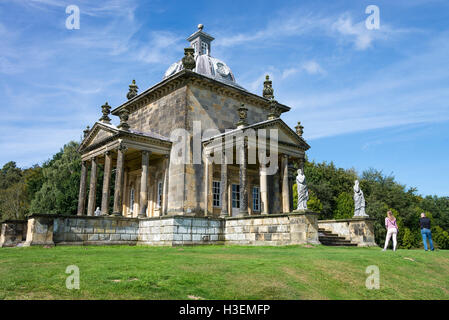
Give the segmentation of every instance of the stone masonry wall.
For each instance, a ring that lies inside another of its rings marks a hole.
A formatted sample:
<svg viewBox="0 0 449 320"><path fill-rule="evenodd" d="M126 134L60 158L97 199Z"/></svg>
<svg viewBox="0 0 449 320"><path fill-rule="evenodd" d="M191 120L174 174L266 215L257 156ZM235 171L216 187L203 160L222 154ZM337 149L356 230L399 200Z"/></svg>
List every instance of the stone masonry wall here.
<svg viewBox="0 0 449 320"><path fill-rule="evenodd" d="M9 220L3 222L0 226L0 247L11 247L16 246L26 240L26 236L27 226L27 221L13 220Z"/></svg>
<svg viewBox="0 0 449 320"><path fill-rule="evenodd" d="M259 216L254 216L230 218L226 219L225 236L226 244L253 245L280 245L303 244L309 243L312 244L319 244L318 237L317 214L311 213L286 214Z"/></svg>
<svg viewBox="0 0 449 320"><path fill-rule="evenodd" d="M53 239L55 244L82 245L126 244L133 245L137 243L138 238L139 220L134 218L112 217L72 216L74 217L63 217L54 219L54 230Z"/></svg>
<svg viewBox="0 0 449 320"><path fill-rule="evenodd" d="M224 220L210 218L178 216L164 216L166 217L144 219L140 220L139 237L139 244L156 245L187 245L210 244L223 244L224 240L223 229Z"/></svg>
<svg viewBox="0 0 449 320"><path fill-rule="evenodd" d="M251 245L268 245L319 244L318 233L317 214L310 212L299 213L268 215L258 215L242 217L232 217L224 218L177 216L167 216L141 219L120 217L114 217L43 215L32 215L28 222L28 231L25 245L111 245L115 244L144 245L166 245L170 246L185 245L218 244Z"/></svg>
<svg viewBox="0 0 449 320"><path fill-rule="evenodd" d="M318 221L319 228L323 228L344 237L359 246L378 246L375 242L374 229L374 218L353 218L352 219L330 220L322 220Z"/></svg>

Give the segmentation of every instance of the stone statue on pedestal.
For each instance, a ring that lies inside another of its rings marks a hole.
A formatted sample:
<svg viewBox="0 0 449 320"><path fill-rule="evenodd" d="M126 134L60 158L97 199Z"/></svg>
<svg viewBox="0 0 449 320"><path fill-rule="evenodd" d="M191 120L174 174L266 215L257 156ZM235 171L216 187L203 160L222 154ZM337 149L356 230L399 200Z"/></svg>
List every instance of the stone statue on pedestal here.
<svg viewBox="0 0 449 320"><path fill-rule="evenodd" d="M305 176L303 170L304 169L298 169L297 172L298 174L296 178L297 190L298 195L297 210L307 210L307 202L309 198L308 189L306 183Z"/></svg>
<svg viewBox="0 0 449 320"><path fill-rule="evenodd" d="M365 201L364 197L363 192L360 188L358 179L357 181L356 179L353 189L354 189L354 204L355 208L354 213L354 217L365 217L369 216L365 213Z"/></svg>

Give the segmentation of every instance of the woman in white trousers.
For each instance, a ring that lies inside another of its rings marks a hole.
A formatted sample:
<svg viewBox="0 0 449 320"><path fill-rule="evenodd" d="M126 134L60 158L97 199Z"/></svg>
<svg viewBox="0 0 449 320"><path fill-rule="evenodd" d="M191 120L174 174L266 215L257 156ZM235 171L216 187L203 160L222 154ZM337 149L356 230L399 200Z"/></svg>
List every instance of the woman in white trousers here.
<svg viewBox="0 0 449 320"><path fill-rule="evenodd" d="M397 243L397 238L398 228L396 220L391 211L387 211L387 216L385 219L385 226L387 230L387 232L385 244L383 251L386 251L391 237L393 238L393 251L396 251Z"/></svg>

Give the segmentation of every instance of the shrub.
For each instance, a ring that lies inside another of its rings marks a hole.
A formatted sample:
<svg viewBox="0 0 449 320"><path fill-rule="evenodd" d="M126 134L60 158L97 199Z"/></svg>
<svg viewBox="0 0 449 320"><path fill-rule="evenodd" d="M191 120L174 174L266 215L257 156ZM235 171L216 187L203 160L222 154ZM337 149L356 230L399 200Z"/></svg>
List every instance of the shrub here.
<svg viewBox="0 0 449 320"><path fill-rule="evenodd" d="M433 237L433 238L436 243L440 249L449 249L449 234L448 232L443 230L441 227L437 226L434 228Z"/></svg>
<svg viewBox="0 0 449 320"><path fill-rule="evenodd" d="M403 230L402 242L401 246L406 249L410 249L414 247L415 245L415 238L414 234L410 231L410 229L405 227Z"/></svg>

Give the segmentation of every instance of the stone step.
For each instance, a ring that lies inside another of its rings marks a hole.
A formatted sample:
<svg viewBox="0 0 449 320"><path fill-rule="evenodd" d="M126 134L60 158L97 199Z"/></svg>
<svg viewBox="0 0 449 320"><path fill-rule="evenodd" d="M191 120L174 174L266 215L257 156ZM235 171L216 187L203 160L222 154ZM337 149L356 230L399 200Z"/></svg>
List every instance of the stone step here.
<svg viewBox="0 0 449 320"><path fill-rule="evenodd" d="M346 240L346 238L327 230L323 228L318 228L319 236L319 240L323 245L330 246L357 246L357 244L351 243L351 241L350 240Z"/></svg>
<svg viewBox="0 0 449 320"><path fill-rule="evenodd" d="M337 238L345 239L345 237L342 237L337 234L329 233L325 233L319 232L319 236L329 237L330 238L334 238L339 239Z"/></svg>
<svg viewBox="0 0 449 320"><path fill-rule="evenodd" d="M322 239L328 241L346 241L350 242L350 240L346 240L346 238L345 237L335 236L330 236L324 235L326 236L319 236L319 239Z"/></svg>
<svg viewBox="0 0 449 320"><path fill-rule="evenodd" d="M357 244L349 243L332 242L322 242L321 241L322 245L329 246L346 246L350 247L357 246Z"/></svg>

